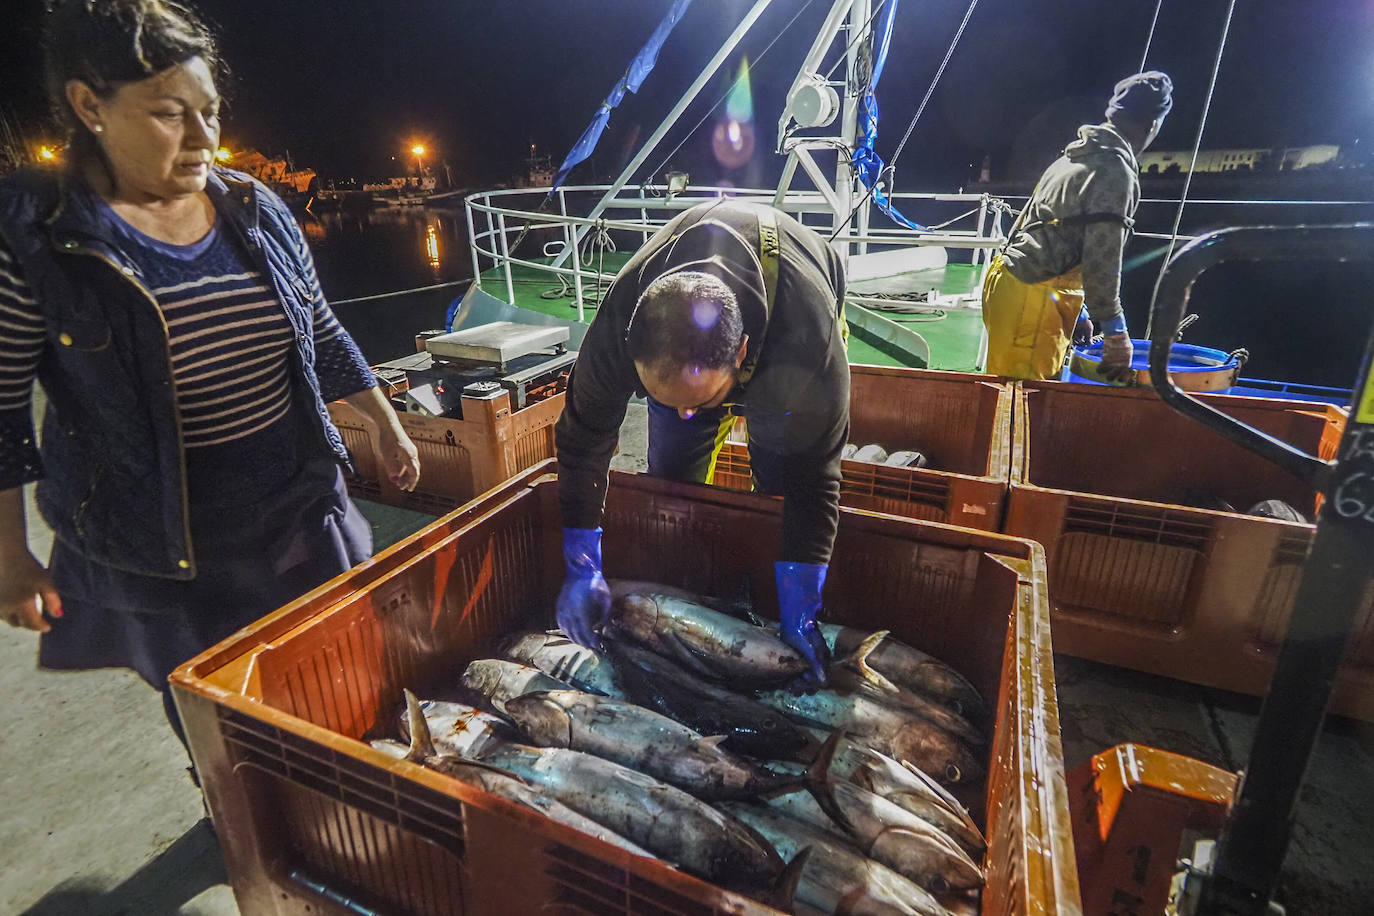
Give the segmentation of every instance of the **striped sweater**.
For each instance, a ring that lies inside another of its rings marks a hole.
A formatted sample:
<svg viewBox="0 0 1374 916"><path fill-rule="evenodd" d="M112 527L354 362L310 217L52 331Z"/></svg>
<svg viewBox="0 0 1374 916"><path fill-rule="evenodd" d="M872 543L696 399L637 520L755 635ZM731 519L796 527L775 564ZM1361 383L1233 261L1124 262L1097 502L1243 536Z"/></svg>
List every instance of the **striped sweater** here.
<svg viewBox="0 0 1374 916"><path fill-rule="evenodd" d="M284 440L295 441L295 423L279 423L290 414L293 402L291 380L292 329L266 278L254 266L219 222L203 240L187 246L170 245L138 232L101 203L101 207L143 272L140 281L156 299L166 324L183 439L192 473L197 466L227 466L271 441L273 453L288 452ZM47 344L43 317L15 259L0 242L0 423L29 414L37 367ZM313 314L317 371L327 399L346 396L376 384L364 357L323 299L318 296ZM16 453L7 455L0 439L0 489L7 489L42 476ZM311 264L310 288L319 288L307 250L303 250L302 261Z"/></svg>

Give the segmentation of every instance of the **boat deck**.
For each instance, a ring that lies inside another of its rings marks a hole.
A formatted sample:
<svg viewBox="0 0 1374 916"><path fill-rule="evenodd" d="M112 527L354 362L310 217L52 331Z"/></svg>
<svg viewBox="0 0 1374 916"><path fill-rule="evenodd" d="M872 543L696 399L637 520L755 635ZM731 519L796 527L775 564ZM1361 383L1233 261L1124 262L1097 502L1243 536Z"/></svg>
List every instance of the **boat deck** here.
<svg viewBox="0 0 1374 916"><path fill-rule="evenodd" d="M975 371L981 333L981 313L975 309L949 309L936 315L900 316L893 313L879 313L923 336L930 348L931 358L929 368L959 371ZM521 265L513 265L509 290L513 292L515 306L568 320L576 320L576 309L571 290L562 295L552 295L559 291L558 281L546 272ZM978 291L982 269L968 264L950 264L945 267L911 272L903 276L904 284L913 289L938 289L942 295L969 295ZM901 367L912 364L900 351L895 351L851 322L849 353L851 363ZM504 269L494 268L482 273L481 284L484 291L500 299L506 300L508 291ZM605 255L602 272L608 274L618 271L629 257L627 252L612 252ZM589 305L596 300L594 284L585 284L584 295ZM587 307L586 321L594 317L594 309Z"/></svg>

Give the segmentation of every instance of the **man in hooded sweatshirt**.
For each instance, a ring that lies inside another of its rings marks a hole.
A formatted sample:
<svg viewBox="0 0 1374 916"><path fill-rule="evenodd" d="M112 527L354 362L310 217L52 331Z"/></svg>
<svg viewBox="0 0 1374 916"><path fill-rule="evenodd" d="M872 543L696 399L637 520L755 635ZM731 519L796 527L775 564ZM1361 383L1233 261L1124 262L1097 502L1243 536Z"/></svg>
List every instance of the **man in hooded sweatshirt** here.
<svg viewBox="0 0 1374 916"><path fill-rule="evenodd" d="M1104 334L1101 367L1107 379L1123 385L1131 379L1132 347L1120 299L1123 245L1140 197L1138 155L1153 141L1172 106L1172 81L1163 71L1147 71L1117 82L1102 124L1080 126L1077 140L1044 172L1002 251L993 258L983 285L983 319L988 335L987 372L1019 379L1058 379L1071 340L1091 339L1094 324Z"/></svg>
<svg viewBox="0 0 1374 916"><path fill-rule="evenodd" d="M824 683L828 652L816 622L838 519L841 453L849 431L849 369L842 306L845 281L840 256L816 233L773 207L721 199L692 206L660 229L624 266L601 303L580 348L556 431L566 579L557 602L557 622L572 640L593 647L610 610L610 594L602 574L600 539L609 467L630 396L648 397L648 473L674 480L710 483L719 450L735 417L746 415L751 464L756 490L783 496L780 553L775 568L782 637L812 664L807 683Z"/></svg>

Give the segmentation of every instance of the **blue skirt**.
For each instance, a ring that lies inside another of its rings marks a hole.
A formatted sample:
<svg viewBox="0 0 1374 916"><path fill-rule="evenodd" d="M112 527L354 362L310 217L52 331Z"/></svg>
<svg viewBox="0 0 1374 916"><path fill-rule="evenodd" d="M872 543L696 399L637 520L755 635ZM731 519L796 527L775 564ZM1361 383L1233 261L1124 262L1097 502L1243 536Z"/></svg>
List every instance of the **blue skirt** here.
<svg viewBox="0 0 1374 916"><path fill-rule="evenodd" d="M371 526L348 498L341 472L332 460L307 461L282 489L266 499L240 505L192 506L191 531L198 575L189 582L130 574L91 562L63 543L56 543L48 566L63 603L63 614L40 639L39 664L43 669L70 670L116 667L131 668L158 691L165 691L171 670L244 627L372 555Z"/></svg>

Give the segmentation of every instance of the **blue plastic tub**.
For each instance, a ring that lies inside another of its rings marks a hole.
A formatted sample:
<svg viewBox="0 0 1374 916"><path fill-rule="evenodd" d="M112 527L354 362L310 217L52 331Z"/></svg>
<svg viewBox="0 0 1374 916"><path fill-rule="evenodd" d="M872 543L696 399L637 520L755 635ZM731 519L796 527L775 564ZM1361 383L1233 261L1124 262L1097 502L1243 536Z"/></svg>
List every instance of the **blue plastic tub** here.
<svg viewBox="0 0 1374 916"><path fill-rule="evenodd" d="M1219 350L1185 344L1175 344L1170 352L1169 371L1179 386L1186 390L1220 393L1231 393L1242 364L1240 358ZM1102 346L1100 342L1085 346L1075 346L1061 376L1064 381L1088 384L1106 384L1073 372L1076 359L1096 364L1101 362ZM1150 341L1133 339L1134 351L1132 365L1140 385L1149 385L1149 363Z"/></svg>

